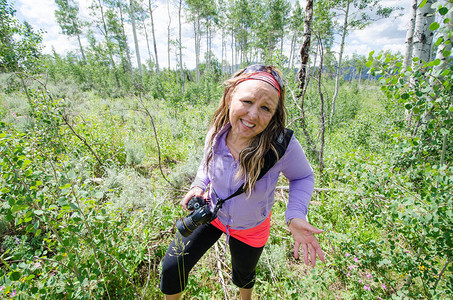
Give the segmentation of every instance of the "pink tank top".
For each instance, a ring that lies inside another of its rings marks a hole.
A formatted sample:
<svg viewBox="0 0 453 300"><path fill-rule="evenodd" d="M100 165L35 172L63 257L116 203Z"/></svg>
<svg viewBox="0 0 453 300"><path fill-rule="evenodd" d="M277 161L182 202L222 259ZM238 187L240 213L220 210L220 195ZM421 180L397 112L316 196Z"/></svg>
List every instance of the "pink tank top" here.
<svg viewBox="0 0 453 300"><path fill-rule="evenodd" d="M221 223L217 218L210 223L217 228L226 233L226 234L239 240L250 246L258 248L263 247L266 243L269 237L270 233L270 224L271 212L268 217L261 223L253 228L241 230L233 229L230 228Z"/></svg>

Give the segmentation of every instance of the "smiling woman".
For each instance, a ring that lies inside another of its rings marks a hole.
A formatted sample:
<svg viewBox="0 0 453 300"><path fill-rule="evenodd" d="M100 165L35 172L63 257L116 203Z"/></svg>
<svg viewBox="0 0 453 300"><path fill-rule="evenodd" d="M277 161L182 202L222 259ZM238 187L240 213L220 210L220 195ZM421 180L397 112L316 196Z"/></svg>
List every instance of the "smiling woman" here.
<svg viewBox="0 0 453 300"><path fill-rule="evenodd" d="M161 289L168 299L179 299L187 283L190 270L223 233L226 233L231 254L232 270L232 282L239 287L241 299L251 299L252 291L255 281L255 269L261 254L270 234L271 212L274 202L274 192L281 172L290 181L290 190L286 216L286 221L294 238L294 256L298 259L300 247L307 265L311 255L311 263L315 265L317 255L324 262L324 257L320 246L313 234L323 232L309 224L306 220L308 206L314 187L314 179L313 172L299 143L285 126L285 107L284 103L285 91L280 71L271 66L254 65L241 70L225 82L224 94L213 116L207 137L204 156L190 190L181 202L183 209L190 207L194 212L184 219L190 225L182 229L183 235L178 234L168 249L162 264ZM201 201L202 209L192 207L193 199L200 199L207 189L207 201ZM199 215L203 219L197 224ZM203 216L213 214L207 219ZM269 157L275 158L270 162Z"/></svg>
<svg viewBox="0 0 453 300"><path fill-rule="evenodd" d="M227 144L235 159L239 159L239 153L250 144L252 138L263 132L271 120L278 106L279 98L277 91L268 84L262 81L254 80L248 80L237 86L228 99L229 109L229 116L231 127L226 139Z"/></svg>

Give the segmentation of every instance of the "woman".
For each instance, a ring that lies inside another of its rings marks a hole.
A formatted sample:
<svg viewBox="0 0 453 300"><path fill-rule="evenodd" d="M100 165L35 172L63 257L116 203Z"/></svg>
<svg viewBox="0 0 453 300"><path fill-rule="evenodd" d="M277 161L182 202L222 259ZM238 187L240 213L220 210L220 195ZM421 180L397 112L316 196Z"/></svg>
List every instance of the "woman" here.
<svg viewBox="0 0 453 300"><path fill-rule="evenodd" d="M222 233L226 233L231 254L233 283L239 287L241 299L251 299L252 290L255 280L255 269L264 246L269 236L271 211L274 201L274 193L280 172L290 181L289 199L285 219L295 240L294 255L297 260L301 247L305 263L308 264L308 257L310 253L312 265L315 265L316 255L324 262L324 256L318 242L313 234L323 232L308 223L306 219L307 210L314 186L313 172L298 141L292 136L289 141L286 151L262 178L258 179L261 169L266 162L265 157L270 150L277 154L276 143L285 131L285 111L284 98L285 92L280 73L275 67L261 65L252 65L238 72L226 82L223 96L214 114L206 140L205 154L190 190L181 201L182 207L187 210L187 203L193 196L202 197L209 185L208 199L212 212L219 199L226 199L243 185L245 192L224 202L214 221L200 226L186 238L178 234L163 259L161 283L160 287L167 299L179 299L186 285L189 271L210 247L218 240Z"/></svg>

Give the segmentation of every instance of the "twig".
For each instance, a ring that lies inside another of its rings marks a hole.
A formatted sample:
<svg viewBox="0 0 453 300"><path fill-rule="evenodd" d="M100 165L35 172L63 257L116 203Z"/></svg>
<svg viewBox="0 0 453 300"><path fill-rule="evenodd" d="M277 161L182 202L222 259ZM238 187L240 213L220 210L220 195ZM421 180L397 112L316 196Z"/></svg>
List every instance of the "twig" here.
<svg viewBox="0 0 453 300"><path fill-rule="evenodd" d="M448 260L442 269L438 276L438 278L435 283L433 287L433 290L436 290L437 286L441 279L447 267L453 260L453 259L450 258L450 260Z"/></svg>
<svg viewBox="0 0 453 300"><path fill-rule="evenodd" d="M65 115L61 112L59 110L59 113L65 122L65 123L71 130L76 137L81 140L84 144L95 157L101 167L103 164L103 163L96 153L88 143L85 138L84 138L77 133L69 122L67 115Z"/></svg>
<svg viewBox="0 0 453 300"><path fill-rule="evenodd" d="M144 111L149 118L150 119L153 130L156 143L158 149L158 153L159 167L161 173L165 181L171 185L171 186L176 188L167 178L164 173L162 168L161 155L161 151L159 142L157 132L154 121L154 119L149 111L143 102L143 100L140 92L139 97L140 104L141 104Z"/></svg>
<svg viewBox="0 0 453 300"><path fill-rule="evenodd" d="M149 247L147 245L148 254L148 258L149 262L148 265L148 271L147 280L145 285L143 289L142 299L145 299L145 295L147 288L148 285L150 281L151 267L151 252Z"/></svg>
<svg viewBox="0 0 453 300"><path fill-rule="evenodd" d="M218 271L219 276L221 281L222 287L224 291L224 295L226 300L229 300L228 294L224 278L222 272L220 261L218 243L215 243L215 247L216 259L217 263L216 263Z"/></svg>
<svg viewBox="0 0 453 300"><path fill-rule="evenodd" d="M277 280L275 274L274 276L273 268L270 262L269 256L268 256L266 248L264 248L264 253L266 257L267 262L270 270L272 279L275 283L275 284L278 289L280 293L278 296L282 299L283 299L281 295L280 295L282 292L280 287L277 283Z"/></svg>
<svg viewBox="0 0 453 300"><path fill-rule="evenodd" d="M118 263L125 273L128 275L129 279L133 286L135 291L134 295L140 300L142 299L139 297L138 290L137 292L136 286L130 274L124 267L121 262L114 257L112 255L105 251L99 249L95 249L95 250L103 253L107 255L113 259L116 263Z"/></svg>

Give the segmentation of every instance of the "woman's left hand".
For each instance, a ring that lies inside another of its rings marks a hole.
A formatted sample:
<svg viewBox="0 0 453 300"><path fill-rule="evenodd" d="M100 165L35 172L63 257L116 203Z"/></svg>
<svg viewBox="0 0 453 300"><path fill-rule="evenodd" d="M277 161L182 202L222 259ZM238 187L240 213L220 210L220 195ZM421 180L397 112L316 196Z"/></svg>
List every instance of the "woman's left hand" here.
<svg viewBox="0 0 453 300"><path fill-rule="evenodd" d="M314 236L314 234L318 234L323 232L323 230L316 228L306 221L300 218L295 218L290 221L289 228L293 236L295 241L294 252L294 256L297 260L299 257L299 251L301 246L303 251L303 256L305 264L309 265L308 256L310 254L311 259L311 263L314 267L316 264L316 255L318 255L319 259L324 262L324 255L322 250L317 240Z"/></svg>

